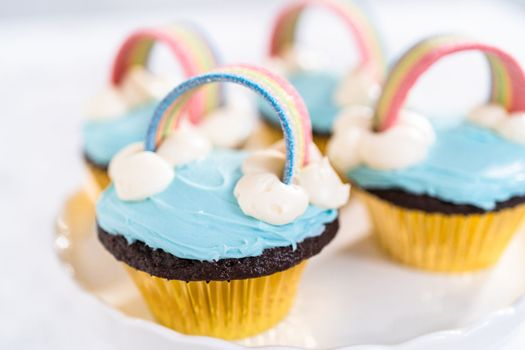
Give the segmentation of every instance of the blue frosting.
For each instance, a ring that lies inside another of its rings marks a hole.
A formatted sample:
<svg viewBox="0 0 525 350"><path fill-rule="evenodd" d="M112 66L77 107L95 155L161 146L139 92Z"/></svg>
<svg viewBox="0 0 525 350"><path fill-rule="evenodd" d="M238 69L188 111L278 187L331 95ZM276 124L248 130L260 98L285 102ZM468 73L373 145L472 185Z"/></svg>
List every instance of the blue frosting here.
<svg viewBox="0 0 525 350"><path fill-rule="evenodd" d="M115 118L107 120L90 120L85 123L83 128L84 146L84 152L92 161L99 165L107 165L113 156L121 149L129 144L143 140L150 121L156 106L154 103L136 108L125 115Z"/></svg>
<svg viewBox="0 0 525 350"><path fill-rule="evenodd" d="M431 148L426 160L416 165L402 170L388 171L382 171L363 166L350 170L347 176L362 187L372 189L399 188L414 194L425 194L449 202L457 204L469 204L488 210L493 209L498 201L505 201L512 197L525 195L525 146L507 141L489 129L477 126L469 122L465 121L454 127L442 128L436 128L437 141Z"/></svg>
<svg viewBox="0 0 525 350"><path fill-rule="evenodd" d="M319 235L324 231L325 224L334 220L337 215L337 210L326 210L310 205L305 213L292 223L280 226L271 225L245 215L241 210L233 193L235 185L242 175L240 167L247 153L228 150L215 150L205 159L177 167L175 178L169 187L163 192L143 201L135 202L125 202L118 199L113 186L109 187L101 196L97 204L97 219L100 226L109 233L123 235L130 243L136 240L144 242L152 248L166 251L177 257L207 261L229 258L239 258L261 255L264 249L286 246L294 246L306 238Z"/></svg>
<svg viewBox="0 0 525 350"><path fill-rule="evenodd" d="M286 77L297 90L304 100L310 115L313 131L317 133L330 134L332 130L333 123L341 108L334 103L334 96L340 82L340 78L333 74L321 71L302 71ZM264 117L272 124L278 126L279 120L277 115L268 104L260 102L259 108Z"/></svg>

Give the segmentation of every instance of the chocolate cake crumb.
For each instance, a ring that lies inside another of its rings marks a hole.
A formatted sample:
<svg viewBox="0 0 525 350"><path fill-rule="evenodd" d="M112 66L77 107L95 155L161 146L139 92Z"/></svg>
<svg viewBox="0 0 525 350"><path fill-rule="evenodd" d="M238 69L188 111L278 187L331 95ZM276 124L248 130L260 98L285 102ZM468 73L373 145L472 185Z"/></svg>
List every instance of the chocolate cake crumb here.
<svg viewBox="0 0 525 350"><path fill-rule="evenodd" d="M337 217L333 222L326 225L323 233L319 236L307 238L298 244L295 250L290 246L265 249L261 255L253 257L220 259L216 261L204 261L179 258L160 249L154 249L139 241L129 244L124 236L117 234L109 234L97 225L99 240L108 251L113 254L116 259L132 267L155 276L171 280L194 281L221 281L245 279L264 276L286 270L319 253L335 236L339 228L339 222Z"/></svg>
<svg viewBox="0 0 525 350"><path fill-rule="evenodd" d="M467 215L482 214L489 212L495 212L512 208L521 204L525 203L525 196L517 196L501 202L497 203L495 208L491 210L487 210L473 205L465 204L456 204L438 199L424 194L420 195L409 193L401 189L366 189L365 187L364 191L388 202L407 209L424 211L430 213L439 213L452 215L457 214Z"/></svg>

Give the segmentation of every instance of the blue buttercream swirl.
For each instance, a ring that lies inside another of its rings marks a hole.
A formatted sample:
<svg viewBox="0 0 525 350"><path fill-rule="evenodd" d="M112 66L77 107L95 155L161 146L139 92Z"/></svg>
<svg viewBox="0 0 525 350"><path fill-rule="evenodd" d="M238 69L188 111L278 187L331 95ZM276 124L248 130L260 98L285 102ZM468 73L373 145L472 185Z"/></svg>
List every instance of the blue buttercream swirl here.
<svg viewBox="0 0 525 350"><path fill-rule="evenodd" d="M335 74L323 71L302 71L294 73L287 77L289 81L297 90L303 99L309 112L313 131L317 133L326 134L331 134L333 124L341 109L334 101L334 95L341 81ZM277 115L268 104L262 101L259 104L259 109L266 120L277 127L279 127L279 119Z"/></svg>
<svg viewBox="0 0 525 350"><path fill-rule="evenodd" d="M508 141L489 129L475 125L467 120L456 126L444 128L436 128L437 142L430 148L427 158L417 165L401 170L382 171L363 166L352 169L347 173L348 177L362 187L368 189L383 189L398 188L413 194L425 194L455 204L469 204L487 210L493 210L497 203L518 196L525 196L525 146Z"/></svg>
<svg viewBox="0 0 525 350"><path fill-rule="evenodd" d="M106 120L90 120L86 121L83 127L84 151L91 161L102 166L108 165L112 157L121 149L129 144L143 140L150 121L156 106L155 102L132 109L126 114L118 117Z"/></svg>
<svg viewBox="0 0 525 350"><path fill-rule="evenodd" d="M240 168L247 153L229 150L214 150L205 159L176 167L175 178L166 190L145 200L137 202L123 202L117 197L114 186L110 186L101 196L97 204L97 220L99 225L110 234L118 234L124 236L129 242L140 241L154 249L161 249L177 257L205 261L215 261L220 259L249 257L261 255L265 249L287 246L294 247L306 238L320 235L324 230L326 224L332 222L337 216L337 210L326 210L310 205L304 214L290 224L275 226L245 215L241 210L233 193L235 185L242 175Z"/></svg>

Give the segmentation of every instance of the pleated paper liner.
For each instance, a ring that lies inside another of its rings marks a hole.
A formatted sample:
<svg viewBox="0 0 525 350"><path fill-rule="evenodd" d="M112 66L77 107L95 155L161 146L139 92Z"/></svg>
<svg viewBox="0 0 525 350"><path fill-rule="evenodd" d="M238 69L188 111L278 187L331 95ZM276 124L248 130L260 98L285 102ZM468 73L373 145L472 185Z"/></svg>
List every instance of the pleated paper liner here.
<svg viewBox="0 0 525 350"><path fill-rule="evenodd" d="M525 220L525 205L499 211L482 214L466 215L451 215L436 213L430 213L402 208L360 190L356 190L358 195L367 205L374 228L374 233L380 246L395 260L408 265L426 270L438 272L467 272L487 268L497 263L511 240Z"/></svg>
<svg viewBox="0 0 525 350"><path fill-rule="evenodd" d="M181 333L195 335L211 336L230 340L246 338L260 333L274 326L288 314L294 300L298 284L306 263L303 262L287 270L266 276L241 280L221 281L194 281L190 282L165 279L153 276L125 265L128 272L141 293L154 317L160 323Z"/></svg>

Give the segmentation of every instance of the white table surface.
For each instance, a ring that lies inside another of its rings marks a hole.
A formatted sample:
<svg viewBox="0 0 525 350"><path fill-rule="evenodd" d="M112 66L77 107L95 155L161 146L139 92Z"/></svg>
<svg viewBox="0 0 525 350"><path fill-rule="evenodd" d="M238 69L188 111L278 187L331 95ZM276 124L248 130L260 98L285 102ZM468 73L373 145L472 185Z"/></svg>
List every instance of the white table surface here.
<svg viewBox="0 0 525 350"><path fill-rule="evenodd" d="M91 299L79 297L74 284L61 267L53 253L53 221L65 197L81 184L85 176L81 159L81 144L82 106L86 99L106 81L110 62L116 46L126 33L138 26L162 23L176 19L192 19L207 29L216 40L225 60L229 62L258 62L263 55L272 15L283 1L202 1L182 1L183 6L174 1L167 6L144 10L145 6L137 6L132 10L112 10L107 12L10 19L0 20L0 93L2 106L0 121L0 217L2 221L0 252L0 349L114 349L111 339L111 332L125 332L100 313ZM376 0L369 3L381 27L391 58L418 38L430 33L459 31L502 45L525 64L525 46L522 39L525 28L525 8L517 2L489 1L399 1ZM417 106L432 113L444 111L460 112L485 95L483 86L486 82L481 61L475 59L465 68L460 59L441 65L418 85L411 100ZM105 335L95 333L93 324L112 326ZM522 348L525 343L521 338L512 348ZM334 49L334 42L325 40L328 49ZM339 41L341 48L352 45ZM453 73L462 70L461 76Z"/></svg>

